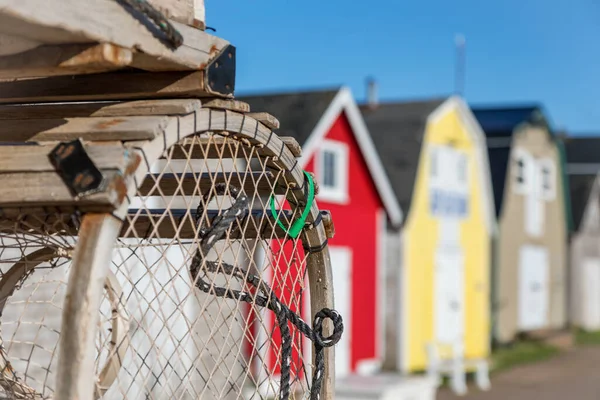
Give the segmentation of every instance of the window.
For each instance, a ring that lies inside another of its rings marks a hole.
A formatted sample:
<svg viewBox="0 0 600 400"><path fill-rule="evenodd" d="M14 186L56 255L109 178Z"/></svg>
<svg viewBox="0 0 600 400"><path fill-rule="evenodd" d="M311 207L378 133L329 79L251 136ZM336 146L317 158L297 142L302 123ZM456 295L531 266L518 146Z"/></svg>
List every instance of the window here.
<svg viewBox="0 0 600 400"><path fill-rule="evenodd" d="M513 187L516 193L525 195L530 192L535 178L531 172L530 169L534 170L535 160L528 152L521 148L516 148L512 156L512 167L511 167L513 179Z"/></svg>
<svg viewBox="0 0 600 400"><path fill-rule="evenodd" d="M549 201L555 199L555 182L556 178L555 173L555 166L551 159L545 158L538 161L540 177L540 189L541 197L545 200Z"/></svg>
<svg viewBox="0 0 600 400"><path fill-rule="evenodd" d="M329 140L324 140L316 159L316 173L319 186L319 193L318 198L322 200L338 203L346 203L348 200L348 148L346 143Z"/></svg>
<svg viewBox="0 0 600 400"><path fill-rule="evenodd" d="M322 155L323 159L323 187L330 188L336 188L336 181L335 177L336 171L336 164L335 166L336 161L335 156L336 158L336 153L329 150L324 150Z"/></svg>
<svg viewBox="0 0 600 400"><path fill-rule="evenodd" d="M516 178L517 184L523 185L525 182L525 162L524 158L519 157L516 162Z"/></svg>

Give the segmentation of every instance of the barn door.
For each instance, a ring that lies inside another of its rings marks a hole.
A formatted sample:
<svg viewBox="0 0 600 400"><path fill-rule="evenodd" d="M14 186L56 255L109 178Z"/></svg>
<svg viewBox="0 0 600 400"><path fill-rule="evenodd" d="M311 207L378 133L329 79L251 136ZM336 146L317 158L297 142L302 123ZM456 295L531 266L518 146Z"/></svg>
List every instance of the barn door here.
<svg viewBox="0 0 600 400"><path fill-rule="evenodd" d="M549 297L549 270L547 249L537 246L522 246L520 250L519 273L519 328L523 330L529 330L542 328L547 325L547 321Z"/></svg>
<svg viewBox="0 0 600 400"><path fill-rule="evenodd" d="M464 328L464 276L463 255L461 249L457 247L441 247L437 249L435 265L435 336L436 342L451 344L456 342L462 340Z"/></svg>
<svg viewBox="0 0 600 400"><path fill-rule="evenodd" d="M583 322L584 327L589 330L596 330L600 329L600 258L585 258L583 265L583 283L582 292Z"/></svg>
<svg viewBox="0 0 600 400"><path fill-rule="evenodd" d="M334 286L334 299L335 309L342 315L344 323L344 333L335 348L335 368L336 378L341 378L351 373L351 369L352 313L352 251L348 248L330 246L330 253Z"/></svg>

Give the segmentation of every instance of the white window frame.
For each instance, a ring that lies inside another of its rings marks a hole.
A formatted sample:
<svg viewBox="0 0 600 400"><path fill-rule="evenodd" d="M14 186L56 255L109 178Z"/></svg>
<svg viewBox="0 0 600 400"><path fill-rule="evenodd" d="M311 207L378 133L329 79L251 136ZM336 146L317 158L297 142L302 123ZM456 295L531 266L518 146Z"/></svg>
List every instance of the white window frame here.
<svg viewBox="0 0 600 400"><path fill-rule="evenodd" d="M468 192L469 182L469 174L470 164L469 155L467 152L460 150L455 150L456 166L456 174L457 184L464 192ZM464 180L460 180L460 163L462 160L464 163Z"/></svg>
<svg viewBox="0 0 600 400"><path fill-rule="evenodd" d="M341 204L346 204L349 200L348 192L349 152L349 148L347 144L343 142L331 140L323 140L315 160L315 170L319 187L319 195L316 197L320 200ZM335 176L336 188L326 187L323 182L324 174L323 155L325 151L330 152L335 154Z"/></svg>
<svg viewBox="0 0 600 400"><path fill-rule="evenodd" d="M439 179L440 171L440 152L438 146L434 146L436 145L430 147L429 154L429 158L430 156L429 162L430 166L429 167L429 176L432 181L435 181Z"/></svg>
<svg viewBox="0 0 600 400"><path fill-rule="evenodd" d="M536 183L528 181L536 178L531 173L531 169L537 168L536 165L535 160L529 152L521 148L515 148L510 156L512 185L516 193L523 195L527 194ZM518 161L520 158L523 162L523 182L518 181L519 174Z"/></svg>
<svg viewBox="0 0 600 400"><path fill-rule="evenodd" d="M552 159L548 158L543 158L538 161L538 167L540 179L539 178L540 183L539 192L542 198L547 201L551 201L555 199L556 195L556 166ZM544 188L544 178L543 169L548 169L549 175L549 180L550 186L548 189Z"/></svg>

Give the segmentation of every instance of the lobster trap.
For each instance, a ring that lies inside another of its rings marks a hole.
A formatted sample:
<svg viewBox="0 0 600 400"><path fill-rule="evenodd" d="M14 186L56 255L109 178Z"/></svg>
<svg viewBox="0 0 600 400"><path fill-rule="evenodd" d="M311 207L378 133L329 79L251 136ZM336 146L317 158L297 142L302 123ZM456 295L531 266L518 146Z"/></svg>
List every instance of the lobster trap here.
<svg viewBox="0 0 600 400"><path fill-rule="evenodd" d="M0 311L0 399L259 399L333 396L333 348L343 331L342 317L333 310L332 279L327 241L334 234L330 214L319 211L314 199L318 189L312 176L299 168L300 146L293 139L276 136L277 118L265 113L251 113L247 104L234 100L236 49L226 41L204 32L204 9L202 0L0 0Z"/></svg>
<svg viewBox="0 0 600 400"><path fill-rule="evenodd" d="M332 280L326 240L334 235L330 214L319 211L313 197L319 191L312 176L298 168L299 145L291 138L281 138L272 132L279 122L266 113L249 113L245 104L232 100L167 99L124 102L57 104L50 103L1 106L0 117L7 127L26 115L31 129L44 124L46 130L31 132L36 141L13 142L7 130L0 151L1 216L0 225L0 398L21 399L246 399L330 397L333 391L333 347L343 331L341 318L333 309ZM60 113L68 123L48 129L49 121L32 116Z"/></svg>

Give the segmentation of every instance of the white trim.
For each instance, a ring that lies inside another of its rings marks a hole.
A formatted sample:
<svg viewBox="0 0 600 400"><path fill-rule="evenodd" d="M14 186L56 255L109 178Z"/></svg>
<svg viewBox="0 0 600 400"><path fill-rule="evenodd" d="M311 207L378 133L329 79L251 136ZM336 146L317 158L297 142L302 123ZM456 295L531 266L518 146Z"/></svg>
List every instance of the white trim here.
<svg viewBox="0 0 600 400"><path fill-rule="evenodd" d="M361 114L349 88L342 87L321 118L303 147L303 154L299 161L301 167L305 167L320 145L333 124L342 112L345 111L347 118L364 157L368 168L391 222L395 226L400 226L403 219L403 213L389 181Z"/></svg>
<svg viewBox="0 0 600 400"><path fill-rule="evenodd" d="M319 147L319 151L315 152L315 171L319 185L319 193L316 200L321 200L338 204L347 204L349 200L348 190L349 182L349 148L346 143L339 141L327 139L323 139ZM324 185L324 177L323 152L332 152L335 156L335 162L334 171L335 175L334 180L337 187L329 187Z"/></svg>
<svg viewBox="0 0 600 400"><path fill-rule="evenodd" d="M474 169L478 172L479 181L484 193L488 200L484 202L484 212L486 216L487 228L491 236L496 236L498 233L498 228L495 211L495 203L492 185L492 178L491 174L485 133L474 116L471 110L462 98L454 96L449 99L455 103L459 111L462 122L466 125L467 130L478 149L475 154L478 167Z"/></svg>

